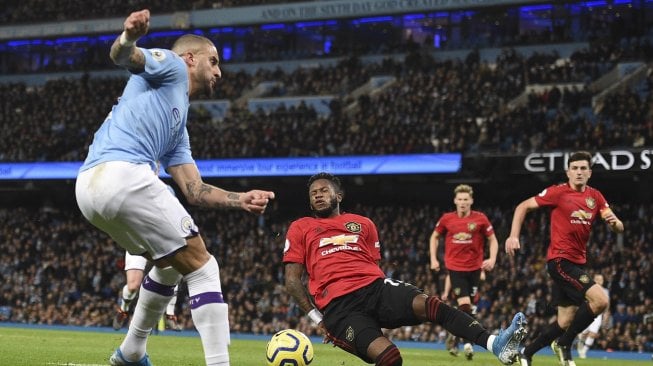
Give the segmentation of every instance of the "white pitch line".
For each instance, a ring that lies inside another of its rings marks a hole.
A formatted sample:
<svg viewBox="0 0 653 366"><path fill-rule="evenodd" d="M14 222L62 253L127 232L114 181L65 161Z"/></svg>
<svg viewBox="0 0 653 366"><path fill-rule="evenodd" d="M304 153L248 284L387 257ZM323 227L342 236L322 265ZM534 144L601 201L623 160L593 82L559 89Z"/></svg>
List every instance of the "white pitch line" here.
<svg viewBox="0 0 653 366"><path fill-rule="evenodd" d="M99 364L82 364L67 362L68 363L49 362L45 364L47 365L58 366L105 366L107 365Z"/></svg>

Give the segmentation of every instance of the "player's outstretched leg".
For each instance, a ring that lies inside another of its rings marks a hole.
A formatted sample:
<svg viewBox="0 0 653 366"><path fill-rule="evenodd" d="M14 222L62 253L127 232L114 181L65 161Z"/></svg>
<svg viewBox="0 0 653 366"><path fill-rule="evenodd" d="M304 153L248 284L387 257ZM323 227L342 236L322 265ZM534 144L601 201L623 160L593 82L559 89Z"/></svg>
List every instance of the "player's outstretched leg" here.
<svg viewBox="0 0 653 366"><path fill-rule="evenodd" d="M525 326L527 322L524 313L518 312L513 318L509 327L499 332L492 345L492 351L499 360L501 362L506 365L510 365L518 357L522 342L527 333Z"/></svg>

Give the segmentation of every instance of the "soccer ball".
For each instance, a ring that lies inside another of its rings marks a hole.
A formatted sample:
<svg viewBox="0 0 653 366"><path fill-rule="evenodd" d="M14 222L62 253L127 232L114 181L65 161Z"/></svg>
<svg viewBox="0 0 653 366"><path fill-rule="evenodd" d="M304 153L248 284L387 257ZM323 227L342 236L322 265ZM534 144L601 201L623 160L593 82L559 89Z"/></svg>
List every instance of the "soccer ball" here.
<svg viewBox="0 0 653 366"><path fill-rule="evenodd" d="M308 366L313 360L313 347L311 341L306 335L299 331L291 329L287 329L278 332L272 336L267 345L266 356L268 366Z"/></svg>

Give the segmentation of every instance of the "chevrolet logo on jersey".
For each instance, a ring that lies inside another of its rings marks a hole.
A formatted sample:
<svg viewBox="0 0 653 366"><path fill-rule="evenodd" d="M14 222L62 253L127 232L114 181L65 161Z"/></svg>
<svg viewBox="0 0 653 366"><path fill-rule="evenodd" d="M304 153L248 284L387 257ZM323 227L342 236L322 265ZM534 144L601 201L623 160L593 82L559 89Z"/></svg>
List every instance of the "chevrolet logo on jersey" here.
<svg viewBox="0 0 653 366"><path fill-rule="evenodd" d="M571 217L570 222L574 224L579 224L590 225L593 215L592 213L584 211L582 208L571 213Z"/></svg>
<svg viewBox="0 0 653 366"><path fill-rule="evenodd" d="M342 234L326 238L321 238L320 241L319 247L323 247L329 245L334 245L341 246L349 244L353 244L357 243L359 236L357 235L351 235Z"/></svg>
<svg viewBox="0 0 653 366"><path fill-rule="evenodd" d="M593 214L580 209L571 213L571 217L583 220L589 220L592 218Z"/></svg>
<svg viewBox="0 0 653 366"><path fill-rule="evenodd" d="M453 240L452 241L453 243L460 244L471 244L472 240L472 234L471 234L467 232L460 232L452 235Z"/></svg>

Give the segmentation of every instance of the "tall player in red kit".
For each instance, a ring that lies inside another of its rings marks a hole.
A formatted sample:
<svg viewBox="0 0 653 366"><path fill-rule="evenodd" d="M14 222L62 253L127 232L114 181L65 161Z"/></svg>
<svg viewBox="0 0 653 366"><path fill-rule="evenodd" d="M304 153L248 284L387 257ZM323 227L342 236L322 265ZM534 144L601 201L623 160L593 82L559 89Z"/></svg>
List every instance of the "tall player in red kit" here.
<svg viewBox="0 0 653 366"><path fill-rule="evenodd" d="M527 212L542 207L551 207L551 239L547 253L547 270L553 281L553 305L557 306L557 320L546 327L540 335L519 354L521 366L531 366L533 354L550 343L558 357L562 366L575 366L570 350L573 339L589 325L597 315L602 313L609 306L609 299L600 285L596 284L585 270L587 243L589 239L592 224L598 215L607 223L613 232L620 233L624 231L623 222L613 213L601 192L587 185L591 172L591 155L588 151L574 152L569 156L567 172L568 183L548 187L539 194L522 202L516 207L512 222L510 235L505 244L506 252L512 256L521 246L519 241L520 231Z"/></svg>
<svg viewBox="0 0 653 366"><path fill-rule="evenodd" d="M389 329L435 321L451 333L469 340L494 353L503 364L510 364L516 358L521 341L525 335L524 316L521 312L515 315L509 327L493 336L468 314L448 306L435 296L428 296L411 284L387 278L379 266L381 247L376 226L369 218L349 213L341 213L339 205L343 198L340 179L328 173L319 173L309 179L309 202L314 216L301 218L291 223L287 232L283 260L285 264L285 287L301 308L319 327L325 334L325 340L357 356L366 362L381 366L400 366L403 362L399 349L382 332L381 328ZM308 293L302 282L302 273L308 272Z"/></svg>
<svg viewBox="0 0 653 366"><path fill-rule="evenodd" d="M449 274L451 284L459 309L470 315L473 315L472 299L476 297L481 279L482 271L491 271L495 266L498 250L498 242L491 223L485 214L471 209L473 202L473 190L471 186L462 183L454 189L454 203L457 211L444 213L436 224L429 242L431 269L435 271L440 271L440 263L437 257L440 236L445 236L445 255L444 262ZM456 337L448 336L446 346L451 355L457 355L458 343ZM466 344L464 348L466 357L471 360L473 356L473 348ZM486 238L489 244L489 258L484 260L484 251Z"/></svg>

